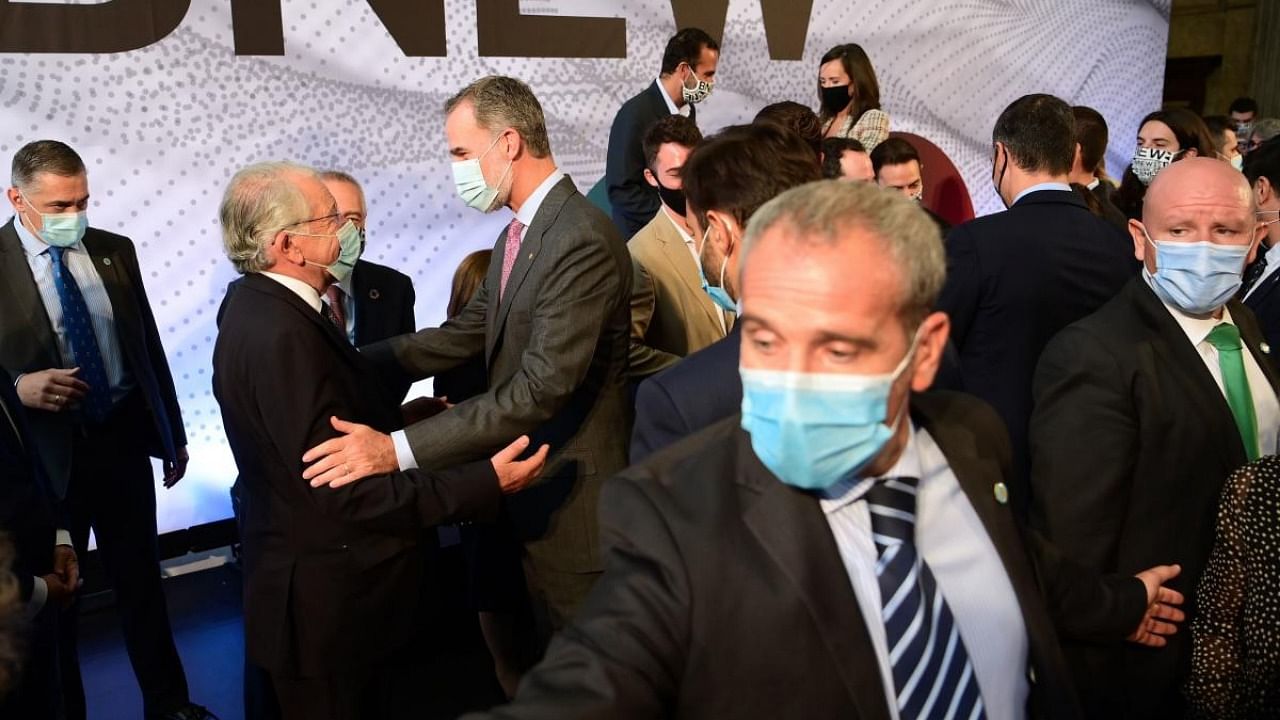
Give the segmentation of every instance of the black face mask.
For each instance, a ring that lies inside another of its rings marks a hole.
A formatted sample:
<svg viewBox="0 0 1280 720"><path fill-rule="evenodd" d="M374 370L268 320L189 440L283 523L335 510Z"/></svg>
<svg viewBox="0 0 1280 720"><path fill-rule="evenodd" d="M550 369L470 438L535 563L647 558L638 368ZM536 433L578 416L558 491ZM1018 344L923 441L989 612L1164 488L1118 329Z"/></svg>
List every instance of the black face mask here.
<svg viewBox="0 0 1280 720"><path fill-rule="evenodd" d="M661 200L664 204L674 212L682 217L686 215L686 197L683 190L677 190L668 188L662 185L661 181L657 180L658 183L656 187Z"/></svg>
<svg viewBox="0 0 1280 720"><path fill-rule="evenodd" d="M823 110L830 115L834 115L838 113L850 104L852 98L849 94L849 85L821 87L821 99Z"/></svg>

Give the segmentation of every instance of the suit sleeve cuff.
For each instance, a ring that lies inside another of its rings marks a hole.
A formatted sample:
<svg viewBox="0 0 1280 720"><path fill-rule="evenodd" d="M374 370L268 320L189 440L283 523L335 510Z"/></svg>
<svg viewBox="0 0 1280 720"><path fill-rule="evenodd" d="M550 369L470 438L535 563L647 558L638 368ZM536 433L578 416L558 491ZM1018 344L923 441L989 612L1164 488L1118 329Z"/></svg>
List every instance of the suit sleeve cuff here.
<svg viewBox="0 0 1280 720"><path fill-rule="evenodd" d="M398 464L401 471L417 469L418 465L411 448L405 430L399 430L392 433L391 436L395 449Z"/></svg>
<svg viewBox="0 0 1280 720"><path fill-rule="evenodd" d="M32 590L30 599L27 604L25 611L25 619L29 621L37 616L47 602L48 594L48 588L46 582L42 577L36 576L33 580Z"/></svg>
<svg viewBox="0 0 1280 720"><path fill-rule="evenodd" d="M55 536L55 546L73 546L73 544L69 531L62 529L57 529Z"/></svg>

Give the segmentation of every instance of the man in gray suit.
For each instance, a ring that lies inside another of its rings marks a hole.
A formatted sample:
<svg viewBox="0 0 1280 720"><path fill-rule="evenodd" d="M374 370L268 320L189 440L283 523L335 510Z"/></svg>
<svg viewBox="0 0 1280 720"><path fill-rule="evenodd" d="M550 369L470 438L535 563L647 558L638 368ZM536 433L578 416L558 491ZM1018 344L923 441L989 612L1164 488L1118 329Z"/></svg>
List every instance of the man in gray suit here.
<svg viewBox="0 0 1280 720"><path fill-rule="evenodd" d="M488 364L488 391L390 436L334 419L341 436L313 448L303 459L312 464L303 475L316 484L342 485L373 474L415 467L435 469L488 457L521 434L552 447L542 480L508 499L508 513L525 545L526 574L535 603L554 629L562 626L587 593L602 569L598 548L596 512L600 482L625 466L630 425L625 388L629 335L630 258L610 219L583 197L552 159L542 108L528 87L511 77L484 77L464 89L446 103L446 132L458 193L469 206L487 213L507 205L516 216L496 241L490 273L463 312L440 326L361 348L384 372L402 373L414 380L430 377L481 355Z"/></svg>

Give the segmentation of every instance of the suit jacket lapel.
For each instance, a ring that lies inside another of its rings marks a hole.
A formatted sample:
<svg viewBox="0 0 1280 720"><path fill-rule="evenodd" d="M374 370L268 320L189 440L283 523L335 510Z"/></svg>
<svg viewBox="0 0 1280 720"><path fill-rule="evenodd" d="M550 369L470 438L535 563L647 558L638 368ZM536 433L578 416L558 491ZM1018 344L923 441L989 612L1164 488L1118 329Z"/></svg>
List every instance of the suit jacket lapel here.
<svg viewBox="0 0 1280 720"><path fill-rule="evenodd" d="M324 334L346 360L358 367L365 361L359 352L339 330L336 326L313 308L290 289L270 278L256 273L244 275L244 286L272 296L292 306L310 322L318 326Z"/></svg>
<svg viewBox="0 0 1280 720"><path fill-rule="evenodd" d="M493 323L498 335L509 313L514 299L526 278L542 247L543 236L559 214L564 204L575 190L572 181L567 175L556 183L544 198L519 247L519 254L512 268L505 290L501 290L501 275L499 269L498 282L493 286L498 289L501 296ZM497 256L500 269L503 253L499 253Z"/></svg>
<svg viewBox="0 0 1280 720"><path fill-rule="evenodd" d="M1268 345L1268 352L1264 353L1261 348L1266 343L1255 317L1251 312L1244 312L1244 306L1238 301L1234 300L1228 303L1227 308L1240 331L1244 345L1249 349L1258 365L1269 382L1273 392L1280 392L1280 377L1273 366L1274 360L1271 355L1271 350Z"/></svg>
<svg viewBox="0 0 1280 720"><path fill-rule="evenodd" d="M127 354L135 350L129 346L128 338L142 337L142 333L136 304L120 258L117 253L99 245L95 236L89 232L83 240L84 247L91 258L110 300L121 351Z"/></svg>
<svg viewBox="0 0 1280 720"><path fill-rule="evenodd" d="M887 720L889 716L879 662L837 546L817 500L812 496L786 486L771 475L755 457L745 432L739 431L736 475L739 479L744 522L782 572L798 590L812 619L821 629L821 634L861 718L865 720Z"/></svg>
<svg viewBox="0 0 1280 720"><path fill-rule="evenodd" d="M723 320L722 312L702 290L700 278L696 267L683 238L669 219L664 217L665 222L659 235L662 249L665 256L682 281L691 291L701 312L705 313L709 319L718 324ZM659 213L666 213L663 209Z"/></svg>
<svg viewBox="0 0 1280 720"><path fill-rule="evenodd" d="M62 366L52 326L37 287L20 240L13 226L16 218L0 228L0 283L9 288L15 303L8 324L20 325L32 333L25 341L33 341L38 349L37 364L44 368ZM40 318L32 323L31 318Z"/></svg>

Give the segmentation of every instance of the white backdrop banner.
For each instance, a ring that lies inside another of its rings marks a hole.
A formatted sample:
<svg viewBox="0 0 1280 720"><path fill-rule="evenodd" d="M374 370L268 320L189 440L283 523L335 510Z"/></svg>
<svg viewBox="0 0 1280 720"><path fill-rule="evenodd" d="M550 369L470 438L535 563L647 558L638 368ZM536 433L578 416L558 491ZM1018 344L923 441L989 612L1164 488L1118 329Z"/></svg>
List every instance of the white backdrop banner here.
<svg viewBox="0 0 1280 720"><path fill-rule="evenodd" d="M181 400L192 460L186 481L158 495L162 532L229 517L228 489L236 473L210 386L214 315L234 271L221 252L216 209L225 184L238 167L277 158L348 171L365 184L369 206L368 259L395 267L414 278L421 327L442 321L453 270L466 253L491 246L510 214L478 215L455 198L444 143L442 105L458 89L483 74L508 74L528 82L545 108L555 158L585 193L603 174L609 126L618 107L656 77L666 40L682 22L724 35L716 91L698 110L703 133L750 119L765 104L790 98L815 107L817 61L831 46L852 41L864 46L875 64L892 128L928 137L947 152L965 177L979 214L1000 209L990 181L991 127L1002 108L1021 95L1042 91L1101 110L1112 128L1108 169L1117 176L1128 162L1140 117L1160 106L1170 0L1096 0L944 3L927 0L90 0L0 0L0 156L6 164L25 142L45 138L63 139L82 153L90 170L90 223L134 239Z"/></svg>

